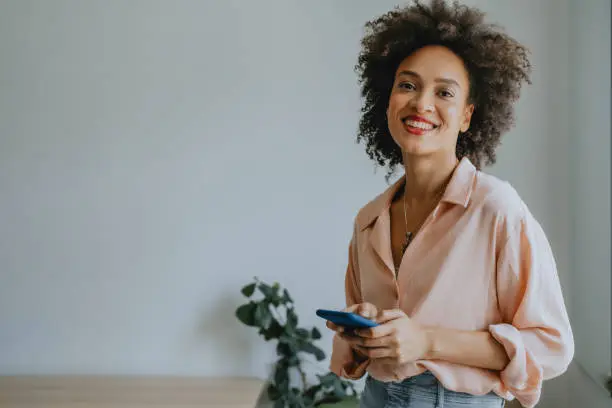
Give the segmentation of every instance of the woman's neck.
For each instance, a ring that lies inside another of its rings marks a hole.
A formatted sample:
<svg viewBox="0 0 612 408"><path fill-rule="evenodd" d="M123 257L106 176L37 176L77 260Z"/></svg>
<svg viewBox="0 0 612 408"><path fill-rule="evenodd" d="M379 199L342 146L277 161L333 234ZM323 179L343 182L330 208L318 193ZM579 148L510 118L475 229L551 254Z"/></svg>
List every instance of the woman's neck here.
<svg viewBox="0 0 612 408"><path fill-rule="evenodd" d="M440 198L458 163L456 156L440 158L441 157L409 157L404 154L404 163L406 182L406 186L404 192L407 204L409 205Z"/></svg>

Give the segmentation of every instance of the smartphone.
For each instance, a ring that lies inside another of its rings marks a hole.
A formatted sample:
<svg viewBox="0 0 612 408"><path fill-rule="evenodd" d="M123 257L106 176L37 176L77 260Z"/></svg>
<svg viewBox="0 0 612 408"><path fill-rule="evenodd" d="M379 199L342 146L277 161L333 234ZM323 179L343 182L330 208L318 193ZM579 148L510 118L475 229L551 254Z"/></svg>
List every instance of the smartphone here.
<svg viewBox="0 0 612 408"><path fill-rule="evenodd" d="M316 311L316 315L339 326L349 329L369 328L377 326L379 324L364 317L354 313L323 309L319 309Z"/></svg>

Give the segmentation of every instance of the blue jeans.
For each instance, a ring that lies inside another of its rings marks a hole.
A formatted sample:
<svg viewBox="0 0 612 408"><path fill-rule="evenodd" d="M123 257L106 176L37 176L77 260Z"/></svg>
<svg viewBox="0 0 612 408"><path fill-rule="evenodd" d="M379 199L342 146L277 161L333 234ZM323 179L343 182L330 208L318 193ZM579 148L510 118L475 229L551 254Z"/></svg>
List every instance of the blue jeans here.
<svg viewBox="0 0 612 408"><path fill-rule="evenodd" d="M366 380L366 384L360 402L360 408L465 408L469 407L490 408L502 408L505 404L505 400L493 393L481 396L477 396L465 393L454 392L444 388L436 378L429 371L420 375L409 378L401 382L382 382L368 376Z"/></svg>

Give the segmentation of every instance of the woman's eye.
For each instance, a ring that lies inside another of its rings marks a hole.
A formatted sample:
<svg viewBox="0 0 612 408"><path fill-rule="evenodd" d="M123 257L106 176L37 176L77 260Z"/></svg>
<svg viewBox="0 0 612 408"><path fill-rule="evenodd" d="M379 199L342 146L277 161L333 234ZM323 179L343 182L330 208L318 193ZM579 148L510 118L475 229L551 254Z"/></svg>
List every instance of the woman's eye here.
<svg viewBox="0 0 612 408"><path fill-rule="evenodd" d="M440 96L446 98L450 98L454 96L453 93L447 90L441 90L439 93Z"/></svg>
<svg viewBox="0 0 612 408"><path fill-rule="evenodd" d="M412 90L416 89L414 85L414 84L407 82L402 82L404 83L400 83L399 86L400 88L408 90Z"/></svg>

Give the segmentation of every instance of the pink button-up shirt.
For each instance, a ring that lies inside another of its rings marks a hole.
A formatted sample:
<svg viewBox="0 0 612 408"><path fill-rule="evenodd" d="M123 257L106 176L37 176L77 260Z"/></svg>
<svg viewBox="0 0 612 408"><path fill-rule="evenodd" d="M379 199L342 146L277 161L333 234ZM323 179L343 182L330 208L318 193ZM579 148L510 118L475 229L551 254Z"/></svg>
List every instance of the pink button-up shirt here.
<svg viewBox="0 0 612 408"><path fill-rule="evenodd" d="M338 375L354 379L362 377L367 372L380 381L398 381L429 370L450 390L480 395L493 391L505 399L517 398L525 407L533 407L539 399L542 381L563 374L572 358L574 351L573 337L557 273L555 261L545 234L515 190L507 183L477 170L466 157L459 162L439 204L425 222L405 253L396 277L391 249L389 209L392 199L405 181L404 177L360 210L355 220L354 231L350 244L345 288L347 305L369 302L383 309L400 308L411 318L425 325L464 330L488 330L505 349L510 359L506 368L500 372L440 361L422 360L396 367L389 366L380 361L370 360L357 364L349 344L335 336L330 369Z"/></svg>

